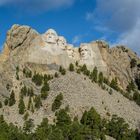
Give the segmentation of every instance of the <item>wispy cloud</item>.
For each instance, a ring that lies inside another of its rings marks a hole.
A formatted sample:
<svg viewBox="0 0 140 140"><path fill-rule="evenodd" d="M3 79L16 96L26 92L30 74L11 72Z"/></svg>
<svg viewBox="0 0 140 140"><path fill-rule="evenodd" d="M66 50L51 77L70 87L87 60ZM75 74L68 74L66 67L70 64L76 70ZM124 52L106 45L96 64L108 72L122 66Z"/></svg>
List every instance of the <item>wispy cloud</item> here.
<svg viewBox="0 0 140 140"><path fill-rule="evenodd" d="M96 10L91 11L86 14L86 20L91 21L96 27L98 24L98 29L109 29L104 32L112 31L110 32L115 32L120 35L119 36L116 40L116 42L121 43L125 45L127 45L132 48L132 49L140 52L140 46L137 44L140 44L140 39L138 38L138 34L140 37L140 0L115 0L117 1L111 0L97 0L97 5L95 9Z"/></svg>
<svg viewBox="0 0 140 140"><path fill-rule="evenodd" d="M53 10L63 8L69 7L69 6L73 5L73 4L75 0L0 0L0 7L5 6L15 6L16 8L20 8L25 10L29 12L37 12Z"/></svg>
<svg viewBox="0 0 140 140"><path fill-rule="evenodd" d="M81 42L82 38L82 36L81 35L77 35L75 36L74 36L72 40L72 44L79 44Z"/></svg>

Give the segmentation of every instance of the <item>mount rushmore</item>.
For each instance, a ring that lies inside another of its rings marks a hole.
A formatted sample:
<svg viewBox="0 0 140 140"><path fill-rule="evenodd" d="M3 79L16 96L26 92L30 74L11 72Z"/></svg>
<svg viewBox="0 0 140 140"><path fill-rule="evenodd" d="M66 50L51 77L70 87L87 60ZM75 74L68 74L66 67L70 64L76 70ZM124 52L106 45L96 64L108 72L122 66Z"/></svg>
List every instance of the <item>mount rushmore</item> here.
<svg viewBox="0 0 140 140"><path fill-rule="evenodd" d="M98 47L97 42L94 42L90 44L86 43L82 43L79 48L75 47L71 44L68 44L66 40L63 36L58 36L55 30L51 29L48 29L46 32L34 40L33 43L34 48L38 48L36 53L36 51L30 54L29 59L34 62L34 60L36 61L38 52L43 51L41 54L45 53L44 60L43 59L41 63L45 63L48 62L47 64L51 62L52 63L54 63L59 64L55 61L58 61L61 57L65 56L62 64L65 68L66 67L68 66L70 62L79 62L80 65L86 64L89 69L93 69L96 65L100 71L107 71L107 66L102 57L100 53L100 51ZM45 56L48 59L46 60L45 61ZM57 60L53 58L57 57ZM39 59L40 61L40 56ZM34 58L35 56L36 58ZM64 61L65 59L65 63ZM52 62L53 61L55 62Z"/></svg>
<svg viewBox="0 0 140 140"><path fill-rule="evenodd" d="M92 71L95 66L99 69L98 70L103 72L104 75L110 79L117 77L119 83L122 88L126 88L126 87L131 80L135 79L139 72L139 67L135 67L132 69L130 65L131 59L135 59L138 64L140 61L139 57L132 51L128 48L122 45L111 48L107 42L99 40L93 41L89 43L81 43L79 47L76 47L68 43L64 36L58 35L56 31L52 29L48 29L45 33L41 34L36 31L29 26L19 25L16 24L12 26L10 30L7 33L6 40L3 47L3 51L0 55L0 61L1 65L0 67L1 79L12 79L12 74L15 70L17 65L22 68L26 65L31 69L38 72L45 73L54 72L59 69L60 66L63 66L64 68L68 68L70 63L75 63L76 61L80 65L86 64L88 69ZM7 73L4 72L6 69ZM1 80L4 81L6 80Z"/></svg>

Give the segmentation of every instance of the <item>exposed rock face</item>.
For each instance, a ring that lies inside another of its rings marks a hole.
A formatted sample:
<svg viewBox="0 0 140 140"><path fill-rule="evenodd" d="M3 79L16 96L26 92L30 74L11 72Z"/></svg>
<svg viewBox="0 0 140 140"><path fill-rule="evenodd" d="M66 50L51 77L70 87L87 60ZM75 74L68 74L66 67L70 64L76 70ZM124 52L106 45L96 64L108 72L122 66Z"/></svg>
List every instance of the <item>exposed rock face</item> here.
<svg viewBox="0 0 140 140"><path fill-rule="evenodd" d="M15 71L15 67L18 66L22 67L26 64L30 64L30 66L34 66L34 70L39 70L39 72L45 72L58 70L59 66L61 65L67 69L70 63L80 62L78 63L82 65L86 64L91 71L95 66L99 69L98 70L103 72L106 77L112 78L117 77L122 88L126 88L128 84L137 74L139 70L137 67L132 69L130 66L130 62L133 58L139 61L139 59L135 53L123 46L113 48L109 48L109 46L106 42L98 40L90 43L82 43L79 48L75 48L72 44L68 44L66 39L62 36L58 35L54 29L50 29L43 34L38 33L30 27L28 26L13 25L11 29L8 31L6 41L4 45L4 49L2 54L0 56L0 61L3 65L0 68L0 73L4 73L5 69L9 69L11 76L7 75L11 78ZM39 65L42 65L42 68L37 68L41 66ZM4 77L6 76L1 76Z"/></svg>
<svg viewBox="0 0 140 140"><path fill-rule="evenodd" d="M117 77L120 85L124 90L129 82L137 77L140 72L140 65L132 68L130 64L131 60L134 59L140 64L140 60L135 53L134 53L129 49L123 46L118 46L113 48L109 48L109 46L106 42L97 40L93 42L87 43L82 43L79 48L74 47L72 44L68 44L66 39L62 36L60 36L52 29L50 29L43 34L40 34L31 28L27 26L14 25L8 32L2 55L0 53L0 98L3 96L9 97L9 95L12 89L16 92L16 99L18 99L20 91L21 84L31 87L33 87L34 91L38 94L40 89L34 85L31 80L27 79L23 76L23 69L26 65L32 72L38 72L43 74L50 73L48 74L58 71L59 67L62 66L67 69L70 63L74 63L77 62L81 65L86 64L88 69L92 70L96 66L98 70L103 72L104 75L110 79ZM67 72L67 76L62 76L57 79L55 77L50 83L50 92L47 100L43 100L43 105L40 110L37 111L33 114L30 113L30 117L34 119L36 125L40 123L43 117L48 117L49 121L53 122L54 114L51 110L51 106L55 96L61 92L65 93L64 94L64 98L63 107L69 104L71 109L70 112L72 117L78 115L80 118L85 109L89 109L90 107L94 106L96 110L100 113L102 117L111 117L106 115L109 113L111 115L116 114L121 117L122 117L129 123L132 128L136 128L139 120L140 120L140 107L133 102L130 101L119 93L113 90L113 95L108 94L108 92L101 89L98 85L93 83L83 75L79 75L73 72L71 73ZM9 108L6 105L0 112L2 114L4 114L5 118L8 122L13 122L19 125L23 126L23 120L17 112L18 107L16 103L13 107ZM20 80L16 80L16 70L18 66L20 73ZM11 88L7 90L7 84ZM25 103L27 107L27 101L25 98Z"/></svg>

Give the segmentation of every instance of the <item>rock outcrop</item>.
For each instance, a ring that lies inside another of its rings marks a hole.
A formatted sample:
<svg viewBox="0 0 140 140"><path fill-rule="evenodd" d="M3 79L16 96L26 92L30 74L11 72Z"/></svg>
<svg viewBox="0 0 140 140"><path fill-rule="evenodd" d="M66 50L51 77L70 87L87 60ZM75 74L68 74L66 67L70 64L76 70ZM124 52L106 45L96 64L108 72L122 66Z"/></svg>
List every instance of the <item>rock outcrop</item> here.
<svg viewBox="0 0 140 140"><path fill-rule="evenodd" d="M4 97L8 97L13 89L15 92L15 96L18 102L19 98L19 94L23 85L25 85L30 88L31 86L34 90L37 96L40 92L42 86L38 87L32 82L31 78L24 76L23 70L26 66L32 73L49 74L53 74L59 70L60 66L66 69L70 68L69 67L70 63L76 64L78 65L77 70L82 65L86 64L87 68L92 71L95 67L105 75L110 81L114 78L117 77L120 88L125 90L127 86L133 79L134 82L136 77L140 76L140 58L132 51L126 47L122 46L117 46L113 48L110 48L107 42L98 40L93 42L87 43L81 43L80 47L75 47L71 44L68 43L66 39L62 36L57 34L55 30L51 29L47 30L44 34L40 34L28 26L13 25L11 29L8 31L2 54L0 54L0 100ZM140 107L133 102L124 97L125 96L114 90L112 95L108 94L108 93L111 88L106 85L106 90L102 90L96 83L93 84L90 79L81 74L78 75L78 70L77 73L73 72L67 72L66 76L61 76L50 81L49 80L50 88L48 99L43 101L43 106L38 110L31 114L30 111L30 117L34 119L35 124L38 125L42 120L42 118L47 116L50 122L53 122L54 114L51 110L51 106L55 96L61 92L64 94L64 98L63 107L69 104L71 109L70 112L72 117L77 116L81 117L81 116L85 109L89 109L90 107L94 106L96 110L100 113L102 117L110 118L110 115L116 114L119 116L124 118L126 122L130 124L131 128L137 128L138 122L140 119ZM4 114L5 118L8 122L13 122L19 126L24 124L21 115L17 114L18 105L16 104L11 107L5 106L0 110L0 114ZM135 65L131 66L132 59L135 60ZM25 104L27 107L27 97L25 97ZM19 78L17 78L17 70L19 75Z"/></svg>
<svg viewBox="0 0 140 140"><path fill-rule="evenodd" d="M138 63L140 60L136 54L129 49L123 46L118 46L113 48L109 48L109 44L107 42L98 40L93 42L87 43L82 43L79 48L75 48L72 44L68 44L66 39L62 36L57 34L55 30L50 29L43 34L38 33L30 27L28 26L13 25L11 29L8 31L6 41L4 45L3 53L0 56L0 61L1 65L0 68L0 72L2 76L7 78L7 75L3 74L5 70L9 69L11 75L8 74L8 77L12 77L12 76L15 71L15 67L18 66L22 67L27 64L35 67L30 67L35 71L39 70L39 72L50 72L58 70L59 66L62 65L63 67L68 68L69 64L77 62L81 65L86 64L91 71L96 66L98 70L103 72L106 77L109 77L110 81L113 78L117 77L119 83L121 87L125 89L129 82L135 78L139 72L139 68L136 67L132 69L130 64L132 59L135 59ZM42 69L37 67L42 65Z"/></svg>

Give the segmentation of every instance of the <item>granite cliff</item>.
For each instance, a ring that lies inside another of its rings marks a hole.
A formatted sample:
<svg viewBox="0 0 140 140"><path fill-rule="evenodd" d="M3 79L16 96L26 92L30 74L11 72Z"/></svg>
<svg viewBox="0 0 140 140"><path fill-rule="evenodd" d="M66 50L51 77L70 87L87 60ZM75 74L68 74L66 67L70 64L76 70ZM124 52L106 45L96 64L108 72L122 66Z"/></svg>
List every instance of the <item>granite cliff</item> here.
<svg viewBox="0 0 140 140"><path fill-rule="evenodd" d="M118 83L120 90L126 91L126 88L132 80L139 89L138 84L136 80L140 75L140 58L133 51L128 48L124 46L118 46L110 48L108 43L104 41L97 40L89 43L82 43L79 48L74 47L72 44L68 44L66 40L63 36L60 36L52 29L47 30L44 34L40 34L32 28L28 26L13 25L7 34L2 53L0 55L0 96L2 101L4 97L9 97L12 90L14 90L17 101L19 100L19 95L22 85L32 86L34 90L36 95L40 92L40 88L36 87L32 82L31 79L25 79L25 78L22 72L24 68L26 68L33 73L46 74L54 74L59 71L60 65L67 70L71 63L76 64L80 66L86 65L88 70L92 71L95 67L110 81L115 78L117 78ZM122 117L129 123L132 128L136 128L138 124L140 113L140 107L133 102L127 99L118 92L114 91L112 98L110 94L105 95L107 91L103 91L95 82L94 87L90 80L85 77L85 76L74 73L73 74L68 72L66 76L60 77L50 82L51 91L48 98L48 102L43 102L43 107L34 114L30 114L37 124L39 124L44 116L45 108L47 103L48 110L45 116L48 115L51 122L54 114L50 110L50 105L55 94L62 91L65 95L64 105L69 104L71 108L73 108L71 112L72 116L78 115L86 109L88 109L93 106L98 110L103 117L107 114L113 115L115 112ZM15 117L16 119L15 123L21 126L23 122L21 116L16 114L17 105L10 108L4 106L3 113L1 110L1 113L5 114L7 121L14 121ZM18 70L18 78L16 77ZM10 115L6 113L10 111ZM98 92L102 93L99 96ZM129 112L129 115L126 113Z"/></svg>

